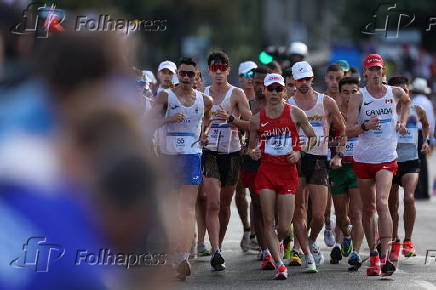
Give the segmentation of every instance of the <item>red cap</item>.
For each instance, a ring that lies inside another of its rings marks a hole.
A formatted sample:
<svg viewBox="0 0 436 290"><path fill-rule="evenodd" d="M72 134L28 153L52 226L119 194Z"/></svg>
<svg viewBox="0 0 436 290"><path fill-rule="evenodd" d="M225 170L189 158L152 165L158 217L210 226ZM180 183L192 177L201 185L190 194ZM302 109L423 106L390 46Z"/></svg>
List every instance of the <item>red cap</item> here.
<svg viewBox="0 0 436 290"><path fill-rule="evenodd" d="M367 56L364 61L364 66L365 68L369 68L375 66L380 66L382 69L384 66L384 62L382 58L379 54L371 54Z"/></svg>

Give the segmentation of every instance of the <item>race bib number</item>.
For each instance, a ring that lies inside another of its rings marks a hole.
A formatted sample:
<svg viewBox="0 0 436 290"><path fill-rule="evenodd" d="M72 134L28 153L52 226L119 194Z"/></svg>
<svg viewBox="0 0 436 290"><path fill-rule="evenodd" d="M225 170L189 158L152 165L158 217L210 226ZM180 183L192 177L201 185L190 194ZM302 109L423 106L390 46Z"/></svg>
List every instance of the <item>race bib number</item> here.
<svg viewBox="0 0 436 290"><path fill-rule="evenodd" d="M168 133L166 137L167 150L171 153L183 154L187 154L191 153L192 149L192 145L196 141L194 137L194 134L188 133Z"/></svg>
<svg viewBox="0 0 436 290"><path fill-rule="evenodd" d="M377 128L369 131L374 135L378 137L389 138L389 137L392 132L392 119L382 119L381 121L380 119Z"/></svg>
<svg viewBox="0 0 436 290"><path fill-rule="evenodd" d="M270 155L277 156L281 156L286 155L293 151L292 143L292 139L290 135L274 135L276 136L271 136L266 140L265 145L265 153Z"/></svg>
<svg viewBox="0 0 436 290"><path fill-rule="evenodd" d="M416 126L414 127L406 127L407 132L406 133L405 135L398 134L398 143L415 144L417 143L418 132Z"/></svg>
<svg viewBox="0 0 436 290"><path fill-rule="evenodd" d="M310 148L308 148L309 144L309 140L307 136L304 134L302 130L300 130L300 142L302 150L303 151L308 152L315 147L323 145L325 142L329 142L328 141L324 139L328 139L329 138L324 138L324 129L322 125L318 122L311 122L311 127L312 125L315 135L316 133L317 142Z"/></svg>
<svg viewBox="0 0 436 290"><path fill-rule="evenodd" d="M230 145L232 133L232 131L231 127L227 124L213 124L209 130L208 139L209 142L208 147L210 150L225 153L229 153L230 149Z"/></svg>
<svg viewBox="0 0 436 290"><path fill-rule="evenodd" d="M357 145L358 141L358 138L356 137L352 137L354 138L349 138L346 144L345 149L344 156L353 156L354 149Z"/></svg>

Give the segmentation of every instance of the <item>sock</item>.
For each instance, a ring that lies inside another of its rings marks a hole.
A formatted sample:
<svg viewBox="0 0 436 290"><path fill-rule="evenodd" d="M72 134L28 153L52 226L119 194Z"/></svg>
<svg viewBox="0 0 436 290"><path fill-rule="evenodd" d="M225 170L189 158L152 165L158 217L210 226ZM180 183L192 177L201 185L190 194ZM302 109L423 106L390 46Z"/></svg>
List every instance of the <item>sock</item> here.
<svg viewBox="0 0 436 290"><path fill-rule="evenodd" d="M345 236L344 239L351 240L351 236Z"/></svg>
<svg viewBox="0 0 436 290"><path fill-rule="evenodd" d="M370 256L373 257L374 256L378 256L379 255L377 251L372 251L371 253L370 251Z"/></svg>
<svg viewBox="0 0 436 290"><path fill-rule="evenodd" d="M359 254L359 250L353 249L353 252L357 254Z"/></svg>
<svg viewBox="0 0 436 290"><path fill-rule="evenodd" d="M314 262L314 259L312 254L310 252L309 254L305 254L305 259L306 261L310 261Z"/></svg>
<svg viewBox="0 0 436 290"><path fill-rule="evenodd" d="M250 234L250 238L251 240L255 239L256 235L254 234Z"/></svg>
<svg viewBox="0 0 436 290"><path fill-rule="evenodd" d="M335 247L341 248L341 243L336 242L334 246Z"/></svg>
<svg viewBox="0 0 436 290"><path fill-rule="evenodd" d="M412 240L410 239L404 239L404 242L410 242ZM400 242L399 238L397 241Z"/></svg>
<svg viewBox="0 0 436 290"><path fill-rule="evenodd" d="M249 228L244 228L244 232L251 232L251 229Z"/></svg>
<svg viewBox="0 0 436 290"><path fill-rule="evenodd" d="M283 263L281 260L280 262L276 263L276 267L278 268L285 265Z"/></svg>
<svg viewBox="0 0 436 290"><path fill-rule="evenodd" d="M266 249L262 251L265 255L270 255L270 253L269 249Z"/></svg>

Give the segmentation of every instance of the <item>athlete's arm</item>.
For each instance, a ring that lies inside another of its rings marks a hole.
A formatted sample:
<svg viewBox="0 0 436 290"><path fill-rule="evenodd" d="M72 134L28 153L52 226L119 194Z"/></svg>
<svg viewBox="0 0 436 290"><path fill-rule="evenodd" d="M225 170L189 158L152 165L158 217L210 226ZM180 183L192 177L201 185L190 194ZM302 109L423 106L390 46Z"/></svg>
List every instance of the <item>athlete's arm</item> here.
<svg viewBox="0 0 436 290"><path fill-rule="evenodd" d="M259 147L257 144L258 132L260 120L260 114L258 113L251 117L250 121L249 130L249 141L248 152L251 158L255 160L257 160L260 158L261 154Z"/></svg>
<svg viewBox="0 0 436 290"><path fill-rule="evenodd" d="M247 130L249 130L250 126L250 121L249 121L252 115L249 104L248 100L243 91L244 90L237 88L239 89L234 89L233 93L234 95L233 96L235 100L237 108L241 115L241 119L235 118L232 124L240 129Z"/></svg>
<svg viewBox="0 0 436 290"><path fill-rule="evenodd" d="M407 120L411 104L410 97L406 94L402 88L396 87L392 88L394 96L398 101L398 103L400 107L400 116L397 128L400 134L405 134L407 131L405 127Z"/></svg>
<svg viewBox="0 0 436 290"><path fill-rule="evenodd" d="M421 152L425 154L429 153L430 149L429 141L426 141L430 139L430 127L426 113L422 106L419 105L415 105L416 110L419 120L422 124L422 132L424 140L423 144L422 145Z"/></svg>
<svg viewBox="0 0 436 290"><path fill-rule="evenodd" d="M345 122L337 105L336 101L328 96L324 97L324 106L326 110L328 120L332 126L336 129L337 135L336 139L337 143L335 147L336 149L336 155L331 158L330 163L333 169L339 168L342 166L341 162L341 158L337 153L344 153L345 149L346 139L347 139L346 135L346 131Z"/></svg>
<svg viewBox="0 0 436 290"><path fill-rule="evenodd" d="M307 116L304 111L297 107L292 105L291 116L292 119L295 123L298 131L300 127L308 138L309 142L309 144L307 144L309 150L317 142L316 135L313 128L308 120ZM293 153L289 155L288 159L290 163L295 163L299 161L301 159L301 155L300 151L296 152L293 151Z"/></svg>
<svg viewBox="0 0 436 290"><path fill-rule="evenodd" d="M361 108L362 100L363 96L359 93L350 98L348 105L346 119L347 119L346 126L346 133L347 137L354 137L359 135L363 133L364 131L361 126L361 125L358 121L360 106ZM369 129L367 124L363 125Z"/></svg>
<svg viewBox="0 0 436 290"><path fill-rule="evenodd" d="M202 145L207 145L207 138L210 127L211 119L211 109L213 105L213 99L209 96L202 93L204 104L204 113L202 125L202 129L200 137L200 142L201 140Z"/></svg>

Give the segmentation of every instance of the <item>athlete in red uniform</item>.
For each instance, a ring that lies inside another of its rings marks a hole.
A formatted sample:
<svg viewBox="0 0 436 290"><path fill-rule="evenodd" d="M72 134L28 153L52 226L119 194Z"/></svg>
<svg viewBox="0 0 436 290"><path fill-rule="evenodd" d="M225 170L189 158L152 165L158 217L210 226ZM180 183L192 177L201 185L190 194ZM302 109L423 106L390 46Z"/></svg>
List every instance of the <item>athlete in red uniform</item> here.
<svg viewBox="0 0 436 290"><path fill-rule="evenodd" d="M256 192L260 195L260 199L264 224L264 236L271 254L268 254L270 269L277 269L274 279L287 279L287 269L284 265L279 250L279 242L288 236L290 224L293 217L295 197L298 181L298 175L295 163L300 159L300 148L297 127L301 127L310 138L316 136L304 112L299 108L286 104L283 100L285 92L285 85L283 77L277 74L268 74L264 80L266 105L261 111L252 117L250 125L249 155L256 160L261 159L261 164L258 170L255 183ZM277 208L278 223L277 227L278 237L274 231L275 213ZM259 139L259 145L256 144Z"/></svg>

